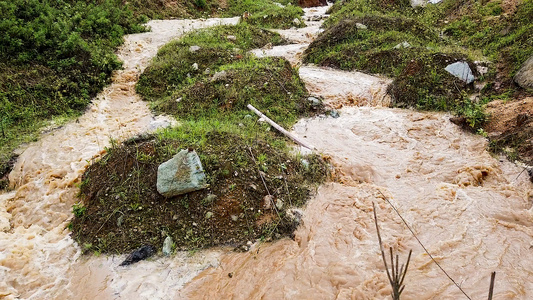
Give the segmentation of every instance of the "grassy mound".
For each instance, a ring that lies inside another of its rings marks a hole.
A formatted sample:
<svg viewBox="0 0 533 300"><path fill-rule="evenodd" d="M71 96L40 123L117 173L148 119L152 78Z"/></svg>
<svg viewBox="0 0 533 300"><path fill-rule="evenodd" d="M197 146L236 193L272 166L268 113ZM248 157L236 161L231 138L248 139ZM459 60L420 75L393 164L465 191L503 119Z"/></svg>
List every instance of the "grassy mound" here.
<svg viewBox="0 0 533 300"><path fill-rule="evenodd" d="M234 133L209 129L202 134L194 126L186 125L178 132L168 132L157 136L132 141L112 149L101 161L94 164L85 173L81 190L83 205L74 206L76 217L72 223L73 236L86 251L95 251L103 253L123 253L128 252L144 244L161 245L166 236L172 237L178 250L193 249L217 245L238 245L258 239L268 240L292 234L298 222L287 215L287 208L304 205L310 193L309 186L322 182L327 172L325 164L317 155L307 157L305 161L280 151L262 140L254 141ZM180 149L194 148L199 154L208 178L209 188L166 199L156 191L157 169L159 164L169 159ZM273 203L265 203L265 197L271 194Z"/></svg>
<svg viewBox="0 0 533 300"><path fill-rule="evenodd" d="M303 10L299 7L295 5L297 1L283 0L279 1L265 0L228 0L228 8L224 13L225 16L242 16L246 11L247 15L244 19L244 21L250 24L265 28L277 28L286 29L292 27L304 26L301 16L303 15ZM294 24L293 19L299 19L298 25Z"/></svg>
<svg viewBox="0 0 533 300"><path fill-rule="evenodd" d="M302 157L291 153L284 137L271 131L269 125L257 121L245 107L250 102L284 126L293 125L298 117L320 111L321 107L312 107L306 96L305 88L297 73L286 60L279 58L257 59L247 54L248 50L265 44L282 42L279 36L242 23L236 26L221 26L192 33L163 47L151 64L140 77L137 89L144 99L150 101L156 111L172 115L179 119L181 126L160 132L153 136L136 138L121 145L114 145L101 160L92 164L84 175L80 195L83 202L73 207L75 217L71 224L73 236L87 252L124 253L147 243L159 247L167 236L171 236L177 249L193 249L219 245L238 245L258 239L269 240L291 235L297 224L290 209L304 205L315 186L327 179L328 165L317 155ZM193 148L199 155L208 179L209 188L166 199L156 191L157 167L183 149Z"/></svg>
<svg viewBox="0 0 533 300"><path fill-rule="evenodd" d="M522 63L533 54L533 28L528 19L533 13L533 1L525 0L515 8L505 7L500 1L489 1L483 5L474 1L447 0L440 4L414 8L403 2L385 1L349 0L336 3L330 11L332 15L326 22L326 29L306 52L306 62L348 70L358 70L369 73L378 73L396 78L388 91L397 106L407 106L425 109L450 111L465 118L468 125L476 129L481 126L486 118L481 105L495 98L527 93L513 83L512 78ZM486 83L480 94L481 101L472 101L466 96L476 92L472 84L466 84L446 72L443 68L456 61L464 61L468 63L477 79ZM477 73L473 61L483 61L485 66L489 66L489 73L482 75Z"/></svg>
<svg viewBox="0 0 533 300"><path fill-rule="evenodd" d="M279 58L256 58L246 52L251 49L260 47L268 43L279 45L282 41L279 35L261 30L245 23L234 26L222 26L197 32L164 46L159 52L157 57L141 76L136 89L144 99L152 102L152 107L159 112L173 115L181 119L216 118L226 115L239 120L249 113L246 104L252 104L279 123L288 126L293 124L299 116L308 115L316 112L316 107L312 107L310 102L305 101L306 90L297 73L286 60ZM192 52L190 46L200 46L198 50ZM231 32L236 34L228 41Z"/></svg>

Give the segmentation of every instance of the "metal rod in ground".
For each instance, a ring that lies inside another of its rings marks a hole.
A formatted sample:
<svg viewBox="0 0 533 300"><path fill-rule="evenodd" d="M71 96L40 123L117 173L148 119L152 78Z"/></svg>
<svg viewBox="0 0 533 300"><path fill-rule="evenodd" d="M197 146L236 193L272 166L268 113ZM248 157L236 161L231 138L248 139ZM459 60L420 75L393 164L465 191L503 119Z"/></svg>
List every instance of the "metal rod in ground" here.
<svg viewBox="0 0 533 300"><path fill-rule="evenodd" d="M491 276L491 280L490 284L488 300L492 300L493 296L493 291L494 287L495 279L496 272L492 272Z"/></svg>
<svg viewBox="0 0 533 300"><path fill-rule="evenodd" d="M282 127L269 118L250 104L248 104L247 107L256 114L260 117L267 121L269 124L283 134L291 139L298 144L302 146L311 150L316 150L316 148L315 147L304 142L294 135L287 131Z"/></svg>

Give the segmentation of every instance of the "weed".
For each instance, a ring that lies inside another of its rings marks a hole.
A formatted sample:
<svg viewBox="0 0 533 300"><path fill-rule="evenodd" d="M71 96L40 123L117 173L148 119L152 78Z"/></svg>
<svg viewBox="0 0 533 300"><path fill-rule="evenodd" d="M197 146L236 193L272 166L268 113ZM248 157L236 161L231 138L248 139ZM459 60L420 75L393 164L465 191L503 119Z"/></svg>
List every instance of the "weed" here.
<svg viewBox="0 0 533 300"><path fill-rule="evenodd" d="M80 218L81 218L84 216L87 209L82 203L77 203L72 206L72 210L75 217Z"/></svg>

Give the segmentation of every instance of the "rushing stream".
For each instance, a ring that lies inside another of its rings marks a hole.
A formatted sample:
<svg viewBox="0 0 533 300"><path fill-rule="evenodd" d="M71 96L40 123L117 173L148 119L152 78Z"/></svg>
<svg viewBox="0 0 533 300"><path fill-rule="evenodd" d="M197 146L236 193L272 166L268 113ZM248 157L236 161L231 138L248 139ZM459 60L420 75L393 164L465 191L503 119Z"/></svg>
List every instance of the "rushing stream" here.
<svg viewBox="0 0 533 300"><path fill-rule="evenodd" d="M40 141L29 146L20 157L9 179L17 186L14 192L0 195L0 298L13 299L389 299L390 289L379 250L373 217L372 203L376 204L384 245L400 253L400 260L405 261L409 249L414 250L401 299L467 299L427 255L385 199L389 199L432 255L472 299L487 299L491 271L497 271L494 299L533 299L533 238L532 185L520 168L502 158L492 157L486 150L486 139L462 131L448 120L448 115L387 108L389 101L384 92L389 80L355 72L343 72L308 66L300 66L300 74L311 93L323 96L327 104L340 112L340 118L322 117L300 120L292 131L331 159L335 167L333 181L320 187L304 211L303 223L297 230L295 240L285 239L271 243L256 243L248 253L236 253L228 249L205 250L194 253L181 252L170 258L157 258L125 267L117 267L124 257L83 257L65 227L71 217L71 207L76 201L76 184L88 163L103 154L110 138L122 140L136 134L168 125L171 121L164 118L154 118L135 94L133 87L140 72L155 54L158 47L185 31L222 22L235 23L236 19L212 19L205 21L151 21L152 32L129 36L119 55L125 62L125 70L117 73L111 86L105 90L79 120L44 135ZM257 55L284 55L297 66L302 52L319 30L320 21L313 21L304 29L279 31L282 35L300 44L255 51ZM326 8L306 9L308 18L324 14Z"/></svg>

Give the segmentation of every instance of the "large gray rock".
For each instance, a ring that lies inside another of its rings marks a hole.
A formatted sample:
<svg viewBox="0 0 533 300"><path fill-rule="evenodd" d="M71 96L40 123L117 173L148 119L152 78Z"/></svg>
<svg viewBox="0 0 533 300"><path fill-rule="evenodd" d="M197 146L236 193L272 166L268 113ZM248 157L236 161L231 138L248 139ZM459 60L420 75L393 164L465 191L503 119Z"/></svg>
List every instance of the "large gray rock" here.
<svg viewBox="0 0 533 300"><path fill-rule="evenodd" d="M514 77L514 81L520 86L523 88L528 89L533 89L533 56L531 56L521 67Z"/></svg>
<svg viewBox="0 0 533 300"><path fill-rule="evenodd" d="M157 189L159 193L166 197L170 197L202 189L207 187L205 174L198 156L194 150L182 150L171 159L168 161L163 163L158 167L157 182Z"/></svg>
<svg viewBox="0 0 533 300"><path fill-rule="evenodd" d="M444 69L449 72L449 73L466 82L466 83L470 83L474 81L475 78L469 66L466 62L461 61L450 64Z"/></svg>

